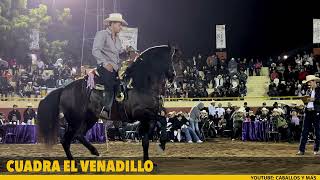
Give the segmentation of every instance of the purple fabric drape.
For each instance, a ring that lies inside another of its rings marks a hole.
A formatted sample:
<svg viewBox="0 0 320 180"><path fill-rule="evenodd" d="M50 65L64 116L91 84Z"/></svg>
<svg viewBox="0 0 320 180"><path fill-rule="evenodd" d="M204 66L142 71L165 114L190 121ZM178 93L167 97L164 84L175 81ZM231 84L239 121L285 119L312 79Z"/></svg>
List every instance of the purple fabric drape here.
<svg viewBox="0 0 320 180"><path fill-rule="evenodd" d="M4 130L4 139L5 143L10 144L14 143L19 144L33 144L37 143L37 128L39 128L35 125L5 125L0 127ZM98 143L106 143L105 128L103 124L104 123L96 123L93 127L93 128L88 131L86 135L87 140L91 142Z"/></svg>
<svg viewBox="0 0 320 180"><path fill-rule="evenodd" d="M268 123L266 122L256 121L254 122L243 122L242 129L242 140L245 141L264 141L267 139Z"/></svg>
<svg viewBox="0 0 320 180"><path fill-rule="evenodd" d="M104 143L106 142L105 129L104 124L102 123L97 123L87 132L86 137L86 139L91 142L98 143Z"/></svg>
<svg viewBox="0 0 320 180"><path fill-rule="evenodd" d="M2 126L4 130L4 139L5 143L27 144L33 144L37 143L37 127L34 125L6 125Z"/></svg>

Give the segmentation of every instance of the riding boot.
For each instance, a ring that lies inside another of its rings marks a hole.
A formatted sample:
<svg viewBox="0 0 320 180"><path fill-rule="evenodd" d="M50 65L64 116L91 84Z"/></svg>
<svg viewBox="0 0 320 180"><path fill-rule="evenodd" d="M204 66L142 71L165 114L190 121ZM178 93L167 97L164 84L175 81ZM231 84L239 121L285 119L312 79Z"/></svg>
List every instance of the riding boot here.
<svg viewBox="0 0 320 180"><path fill-rule="evenodd" d="M105 90L104 101L104 105L103 112L104 110L107 114L108 115L103 114L101 115L105 118L110 119L111 117L111 112L114 99L114 92L109 90Z"/></svg>

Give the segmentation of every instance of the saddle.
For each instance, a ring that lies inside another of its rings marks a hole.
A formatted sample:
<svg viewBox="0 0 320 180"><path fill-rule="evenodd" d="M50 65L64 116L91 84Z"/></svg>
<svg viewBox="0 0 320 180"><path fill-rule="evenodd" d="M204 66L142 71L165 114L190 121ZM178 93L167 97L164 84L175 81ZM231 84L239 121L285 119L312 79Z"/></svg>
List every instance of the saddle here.
<svg viewBox="0 0 320 180"><path fill-rule="evenodd" d="M92 69L87 75L85 79L87 80L87 88L91 90L94 89L100 91L105 91L104 85L101 83L100 76L97 70L98 69ZM125 74L124 72L122 75L121 73L121 77L119 77L121 89L121 97L117 97L114 99L118 102L123 102L127 97L127 90L134 88L131 86L132 80L132 78L128 81L124 78Z"/></svg>

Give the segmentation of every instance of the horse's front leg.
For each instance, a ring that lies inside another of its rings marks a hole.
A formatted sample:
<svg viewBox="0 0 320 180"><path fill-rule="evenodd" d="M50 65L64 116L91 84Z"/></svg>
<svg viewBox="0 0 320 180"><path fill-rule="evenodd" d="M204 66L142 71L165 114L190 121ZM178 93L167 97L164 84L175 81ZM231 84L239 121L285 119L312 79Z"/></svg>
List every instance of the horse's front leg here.
<svg viewBox="0 0 320 180"><path fill-rule="evenodd" d="M149 141L152 136L155 126L156 121L154 120L150 120L148 121L143 121L141 125L142 129L141 128L141 133L143 137L142 138L143 154L143 160L144 162L148 160L149 160L149 152L148 154L149 146Z"/></svg>

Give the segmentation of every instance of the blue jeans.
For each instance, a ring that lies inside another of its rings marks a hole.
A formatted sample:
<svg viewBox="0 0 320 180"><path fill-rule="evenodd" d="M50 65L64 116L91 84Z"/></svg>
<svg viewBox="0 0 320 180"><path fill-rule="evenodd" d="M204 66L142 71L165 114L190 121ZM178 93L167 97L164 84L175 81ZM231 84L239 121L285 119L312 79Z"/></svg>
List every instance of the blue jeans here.
<svg viewBox="0 0 320 180"><path fill-rule="evenodd" d="M319 124L320 119L319 116L316 111L310 111L306 110L305 115L305 119L303 123L303 128L300 141L300 145L299 149L301 152L305 152L305 150L306 144L308 139L309 131L312 130L312 125L314 126L316 139L315 138L314 147L314 151L319 151L320 137L320 130L319 132L320 126L320 122Z"/></svg>
<svg viewBox="0 0 320 180"><path fill-rule="evenodd" d="M200 140L199 138L193 129L189 127L185 128L182 128L181 131L184 132L185 136L186 136L186 140L187 142L190 141L194 140L196 142Z"/></svg>
<svg viewBox="0 0 320 180"><path fill-rule="evenodd" d="M201 137L201 134L199 128L199 123L195 121L190 121L190 125L191 129L195 130L193 131L197 133L198 137L202 138Z"/></svg>

